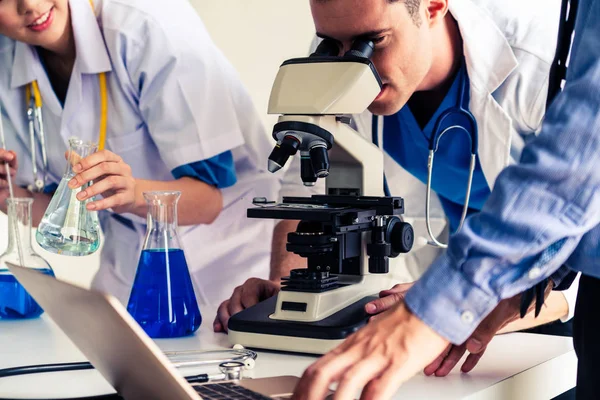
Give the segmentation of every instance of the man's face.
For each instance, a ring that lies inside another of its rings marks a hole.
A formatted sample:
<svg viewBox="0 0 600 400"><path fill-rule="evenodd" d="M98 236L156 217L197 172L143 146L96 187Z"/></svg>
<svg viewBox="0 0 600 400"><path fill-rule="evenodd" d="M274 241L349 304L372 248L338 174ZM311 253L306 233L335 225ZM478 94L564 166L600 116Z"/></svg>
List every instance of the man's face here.
<svg viewBox="0 0 600 400"><path fill-rule="evenodd" d="M425 12L422 4L417 16L411 16L403 0L391 4L384 0L311 0L311 7L317 33L319 36L333 39L338 42L341 54L350 49L354 40L358 37L370 39L376 44L372 60L384 84L381 92L369 107L370 112L379 115L390 115L399 111L416 90L423 90L422 83L430 68L432 60L431 39Z"/></svg>
<svg viewBox="0 0 600 400"><path fill-rule="evenodd" d="M12 39L32 45L39 46L49 49L56 47L56 45L64 35L69 22L69 15L68 0L0 0L0 35L4 35Z"/></svg>

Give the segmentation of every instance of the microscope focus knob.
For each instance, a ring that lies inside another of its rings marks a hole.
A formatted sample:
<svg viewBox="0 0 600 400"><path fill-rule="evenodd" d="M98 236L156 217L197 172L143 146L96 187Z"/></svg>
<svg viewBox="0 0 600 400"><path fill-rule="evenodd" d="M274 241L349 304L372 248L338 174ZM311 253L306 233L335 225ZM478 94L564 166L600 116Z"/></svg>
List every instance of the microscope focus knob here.
<svg viewBox="0 0 600 400"><path fill-rule="evenodd" d="M389 242L391 243L392 249L390 257L396 257L402 253L407 253L411 250L414 243L414 232L413 228L409 223L403 222L398 218L394 218L388 225L387 234Z"/></svg>

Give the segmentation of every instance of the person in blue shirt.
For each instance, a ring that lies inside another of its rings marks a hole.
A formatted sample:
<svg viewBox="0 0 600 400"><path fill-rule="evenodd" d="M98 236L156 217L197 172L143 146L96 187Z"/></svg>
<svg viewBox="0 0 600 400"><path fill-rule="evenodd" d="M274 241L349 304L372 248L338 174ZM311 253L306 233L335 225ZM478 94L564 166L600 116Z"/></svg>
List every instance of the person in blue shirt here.
<svg viewBox="0 0 600 400"><path fill-rule="evenodd" d="M519 308L513 297L548 277L558 284L570 269L580 271L582 275L575 313L574 342L578 357L577 399L596 399L600 390L599 372L600 345L597 334L599 326L597 312L600 302L600 123L600 0L580 0L571 58L564 90L551 105L539 134L525 145L518 163L505 168L497 179L491 194L481 210L468 218L462 230L451 237L448 248L396 305L307 369L295 393L295 399L321 399L331 382L339 382L337 399L351 398L358 389L364 387L362 398L389 399L400 385L438 357L450 343L457 345L464 343L476 354L483 350L493 332L518 315Z"/></svg>
<svg viewBox="0 0 600 400"><path fill-rule="evenodd" d="M65 153L70 136L104 144L104 148L73 167L77 174L69 186L76 189L92 179L95 183L76 197L82 201L97 196L86 208L100 212L104 240L99 271L94 278L93 287L110 293L127 303L144 239L147 207L142 195L143 191L164 190L183 192L178 207L181 238L200 304L214 304L250 276L267 276L271 247L263 238L272 236L272 222L244 218L254 196L276 197L279 181L265 170L271 144L251 101L236 72L213 42L196 12L186 0L46 0L40 1L0 0L0 99L7 149L0 149L0 209L6 211L5 199L9 195L3 163L8 162L16 181L15 196L34 197L34 225L40 220L65 169ZM45 134L45 147L39 139L31 143L28 129L26 92L34 82L39 89ZM34 176L32 152L34 148L38 173ZM44 146L47 154L47 164L40 156Z"/></svg>

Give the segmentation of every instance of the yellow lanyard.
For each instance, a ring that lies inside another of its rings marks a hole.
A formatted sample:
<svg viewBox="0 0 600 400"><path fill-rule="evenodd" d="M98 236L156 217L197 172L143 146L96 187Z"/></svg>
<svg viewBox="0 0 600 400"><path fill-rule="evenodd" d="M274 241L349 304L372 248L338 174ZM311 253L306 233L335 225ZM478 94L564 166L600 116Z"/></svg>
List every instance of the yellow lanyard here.
<svg viewBox="0 0 600 400"><path fill-rule="evenodd" d="M106 78L106 74L102 72L98 74L100 94L100 122L99 131L98 150L104 149L106 140L106 135L108 115L108 100ZM28 107L31 100L31 95L33 94L35 105L36 108L41 109L42 105L42 99L37 82L35 79L32 83L26 86L26 100ZM90 0L90 5L94 11L94 5L93 0Z"/></svg>

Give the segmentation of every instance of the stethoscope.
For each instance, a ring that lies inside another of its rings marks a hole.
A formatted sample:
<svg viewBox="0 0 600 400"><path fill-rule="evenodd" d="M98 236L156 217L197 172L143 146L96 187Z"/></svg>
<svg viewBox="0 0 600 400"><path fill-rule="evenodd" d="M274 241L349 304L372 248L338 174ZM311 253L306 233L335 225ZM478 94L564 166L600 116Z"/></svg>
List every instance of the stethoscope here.
<svg viewBox="0 0 600 400"><path fill-rule="evenodd" d="M235 345L233 349L193 351L168 351L164 352L175 368L184 368L212 366L214 365L218 366L221 373L216 375L202 374L184 377L190 383L204 383L215 380L233 380L242 379L242 371L253 369L256 363L257 353L251 350L246 349L239 345ZM0 369L0 378L23 375L43 373L72 371L94 369L93 365L88 362L72 362L68 363L44 364L22 366Z"/></svg>
<svg viewBox="0 0 600 400"><path fill-rule="evenodd" d="M478 132L477 123L474 116L468 109L468 103L466 95L466 73L461 75L458 106L451 107L444 111L436 120L432 134L429 141L428 167L426 197L425 218L427 231L430 239L426 244L441 248L447 248L448 244L442 242L434 236L432 229L430 219L431 186L435 152L439 149L439 141L444 134L453 129L458 129L466 132L470 139L471 143L469 174L465 197L465 202L463 208L459 225L455 232L459 232L462 228L468 212L471 191L478 151ZM379 116L374 115L372 119L372 140L375 145L384 148L379 144L383 142L383 129L379 130ZM466 119L468 127L458 125L452 125L442 130L443 123L450 118L462 115ZM391 196L386 177L384 172L384 192L386 196Z"/></svg>
<svg viewBox="0 0 600 400"><path fill-rule="evenodd" d="M28 122L30 148L32 163L33 183L27 186L27 189L32 192L42 192L46 185L48 169L48 161L46 147L46 141L42 113L42 98L37 81L35 80L25 86L26 113ZM108 100L106 80L106 74L103 72L98 74L100 93L100 122L98 150L104 149L106 138L108 106ZM37 164L37 152L36 138L40 142L43 170L39 175ZM94 8L93 0L89 0L90 4L93 10Z"/></svg>

